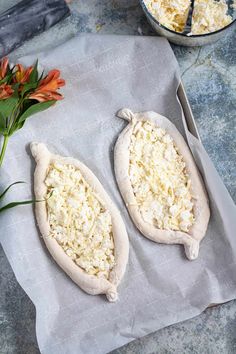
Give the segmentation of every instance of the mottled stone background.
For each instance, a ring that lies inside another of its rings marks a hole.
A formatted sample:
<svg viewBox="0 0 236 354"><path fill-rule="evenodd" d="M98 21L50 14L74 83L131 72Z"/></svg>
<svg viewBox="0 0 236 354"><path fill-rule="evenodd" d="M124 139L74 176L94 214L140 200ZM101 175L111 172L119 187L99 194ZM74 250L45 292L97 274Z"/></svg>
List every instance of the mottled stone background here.
<svg viewBox="0 0 236 354"><path fill-rule="evenodd" d="M180 66L183 80L203 143L235 202L236 199L236 118L235 114L236 102L236 39L235 30L216 44L200 48L189 48L172 46ZM159 354L169 353L188 354L208 353L213 354L231 354L236 353L236 301L232 301L226 304L209 309L196 318L169 327L147 336L113 352L113 354L137 353L148 354L154 353ZM72 16L48 31L28 42L13 53L13 57L53 47L81 32L90 32L139 35L150 35L154 34L147 22L137 0L74 0L70 6L72 11ZM2 249L0 249L0 354L14 353L31 354L39 353L35 333L35 308L16 280ZM0 0L0 12L17 3L17 0Z"/></svg>

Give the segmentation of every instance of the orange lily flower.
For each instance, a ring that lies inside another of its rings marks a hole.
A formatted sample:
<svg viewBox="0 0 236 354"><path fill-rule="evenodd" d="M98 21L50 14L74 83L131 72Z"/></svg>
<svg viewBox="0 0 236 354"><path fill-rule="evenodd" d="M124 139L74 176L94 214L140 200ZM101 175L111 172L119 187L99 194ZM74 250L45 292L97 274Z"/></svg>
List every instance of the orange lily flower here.
<svg viewBox="0 0 236 354"><path fill-rule="evenodd" d="M11 86L6 84L5 82L4 84L0 85L0 100L6 99L11 96L14 91L11 87Z"/></svg>
<svg viewBox="0 0 236 354"><path fill-rule="evenodd" d="M45 78L41 81L39 86L29 97L30 99L34 99L40 102L43 102L51 100L59 100L63 99L63 96L57 92L58 91L56 90L65 85L65 81L63 79L59 78L60 74L60 70L51 70Z"/></svg>
<svg viewBox="0 0 236 354"><path fill-rule="evenodd" d="M18 64L16 65L17 69L16 74L15 72L14 82L17 82L22 84L28 81L30 75L33 69L33 67L31 66L25 69L22 64Z"/></svg>
<svg viewBox="0 0 236 354"><path fill-rule="evenodd" d="M9 61L7 57L4 57L4 58L0 60L0 80L2 80L6 75L8 67Z"/></svg>

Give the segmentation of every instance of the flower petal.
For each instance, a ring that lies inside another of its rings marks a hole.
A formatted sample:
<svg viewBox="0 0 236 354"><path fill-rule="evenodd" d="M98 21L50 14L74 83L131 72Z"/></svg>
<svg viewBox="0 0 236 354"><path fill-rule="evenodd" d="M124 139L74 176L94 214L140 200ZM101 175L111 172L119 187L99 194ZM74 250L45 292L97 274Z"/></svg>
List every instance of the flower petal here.
<svg viewBox="0 0 236 354"><path fill-rule="evenodd" d="M0 85L0 100L6 99L11 96L14 91L11 87L11 86L6 84L5 82L4 84Z"/></svg>
<svg viewBox="0 0 236 354"><path fill-rule="evenodd" d="M33 67L31 66L25 69L22 64L18 64L16 65L17 69L16 74L15 72L14 82L22 83L22 84L28 81L30 75L33 69Z"/></svg>
<svg viewBox="0 0 236 354"><path fill-rule="evenodd" d="M9 62L9 59L6 57L4 57L4 58L0 60L0 79L3 79L6 75Z"/></svg>

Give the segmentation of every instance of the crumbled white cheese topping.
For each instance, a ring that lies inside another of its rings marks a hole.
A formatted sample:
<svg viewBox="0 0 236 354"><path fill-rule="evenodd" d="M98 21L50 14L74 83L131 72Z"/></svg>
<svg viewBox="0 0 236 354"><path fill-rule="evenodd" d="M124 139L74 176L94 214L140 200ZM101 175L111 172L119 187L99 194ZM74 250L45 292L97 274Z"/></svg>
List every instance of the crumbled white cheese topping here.
<svg viewBox="0 0 236 354"><path fill-rule="evenodd" d="M182 156L179 153L170 135L163 129L154 126L151 122L146 121L144 122L137 122L134 127L129 148L130 152L130 157L129 174L132 187L139 210L144 221L153 225L159 229L176 230L188 232L194 222L193 205L191 191L191 182L186 170L186 166Z"/></svg>
<svg viewBox="0 0 236 354"><path fill-rule="evenodd" d="M216 31L228 25L233 19L228 13L229 8L225 0L195 0L192 21L191 34L203 34ZM143 0L148 10L159 23L172 30L178 32L182 32L185 27L191 2L190 0Z"/></svg>
<svg viewBox="0 0 236 354"><path fill-rule="evenodd" d="M187 20L188 13L191 2L190 0L143 0L148 10L159 23L172 30L177 32L181 32L184 30L185 24Z"/></svg>
<svg viewBox="0 0 236 354"><path fill-rule="evenodd" d="M47 189L47 205L48 217L50 225L50 236L56 239L59 244L70 258L88 274L108 278L109 274L115 263L114 256L114 245L113 241L111 215L98 199L90 185L84 179L78 168L69 164L54 163L50 165L45 182Z"/></svg>
<svg viewBox="0 0 236 354"><path fill-rule="evenodd" d="M226 26L232 22L232 17L227 14L229 9L227 3L223 0L215 1L217 0L195 0L194 5L194 9L193 13L191 33L194 34L203 34L213 32L218 30Z"/></svg>

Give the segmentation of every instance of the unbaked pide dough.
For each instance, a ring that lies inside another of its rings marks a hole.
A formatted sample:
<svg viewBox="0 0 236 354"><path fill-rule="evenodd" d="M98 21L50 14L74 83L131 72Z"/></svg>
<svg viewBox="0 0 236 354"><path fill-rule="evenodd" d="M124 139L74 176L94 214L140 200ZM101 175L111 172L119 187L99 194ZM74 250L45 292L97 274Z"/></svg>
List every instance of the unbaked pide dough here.
<svg viewBox="0 0 236 354"><path fill-rule="evenodd" d="M202 181L190 151L184 139L175 126L165 117L153 112L134 113L128 109L121 109L116 116L130 121L128 125L121 133L116 143L114 153L116 179L121 193L134 223L143 235L156 242L170 244L184 244L186 256L191 260L197 259L199 251L199 244L205 235L210 215L207 197Z"/></svg>
<svg viewBox="0 0 236 354"><path fill-rule="evenodd" d="M105 293L109 301L117 301L117 288L124 274L128 258L129 245L127 232L119 212L94 174L82 163L75 159L52 154L43 143L31 143L31 151L36 163L36 167L34 175L34 190L36 199L45 199L45 201L36 203L35 208L37 222L46 245L52 256L61 268L86 292L93 295Z"/></svg>

